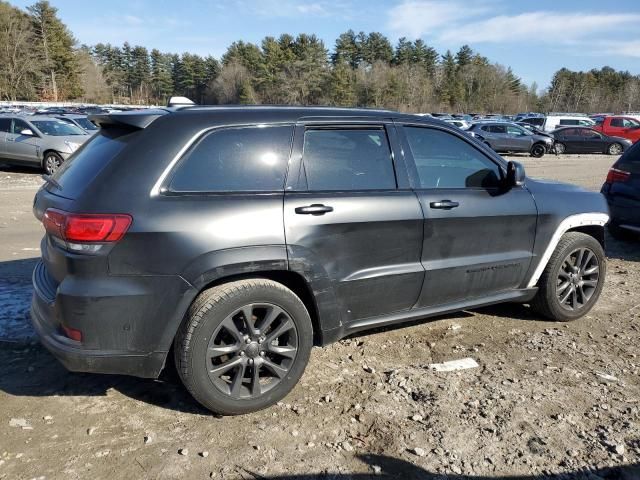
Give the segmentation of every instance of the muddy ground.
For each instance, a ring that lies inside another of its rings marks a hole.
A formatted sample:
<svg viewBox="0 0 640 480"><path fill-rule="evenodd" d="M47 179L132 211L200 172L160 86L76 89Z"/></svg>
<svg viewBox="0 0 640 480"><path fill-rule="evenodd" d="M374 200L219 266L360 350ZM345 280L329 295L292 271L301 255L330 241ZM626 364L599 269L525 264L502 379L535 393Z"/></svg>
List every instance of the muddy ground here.
<svg viewBox="0 0 640 480"><path fill-rule="evenodd" d="M328 478L345 479L384 475L396 478L581 478L640 479L640 291L640 243L617 242L608 237L608 275L605 289L596 309L580 321L562 325L542 320L523 306L504 305L417 322L405 327L368 332L312 352L311 361L299 385L281 404L264 411L241 417L216 418L195 404L170 370L159 381L68 373L34 340L27 322L30 272L34 265L42 230L31 214L31 200L40 181L35 172L0 167L0 338L0 479L205 478ZM592 156L549 156L536 160L521 156L529 174L573 182L598 191L613 158L596 154ZM434 373L427 364L467 357L477 360L479 368L449 373Z"/></svg>

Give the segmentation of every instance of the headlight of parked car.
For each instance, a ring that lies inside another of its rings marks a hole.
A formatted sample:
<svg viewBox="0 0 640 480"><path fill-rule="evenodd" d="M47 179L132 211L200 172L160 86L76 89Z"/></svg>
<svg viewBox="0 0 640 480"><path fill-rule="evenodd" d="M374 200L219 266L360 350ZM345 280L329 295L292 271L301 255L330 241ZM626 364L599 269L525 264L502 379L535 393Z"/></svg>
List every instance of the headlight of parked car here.
<svg viewBox="0 0 640 480"><path fill-rule="evenodd" d="M64 141L65 145L70 149L71 153L75 152L79 147L81 145L78 143L68 141Z"/></svg>

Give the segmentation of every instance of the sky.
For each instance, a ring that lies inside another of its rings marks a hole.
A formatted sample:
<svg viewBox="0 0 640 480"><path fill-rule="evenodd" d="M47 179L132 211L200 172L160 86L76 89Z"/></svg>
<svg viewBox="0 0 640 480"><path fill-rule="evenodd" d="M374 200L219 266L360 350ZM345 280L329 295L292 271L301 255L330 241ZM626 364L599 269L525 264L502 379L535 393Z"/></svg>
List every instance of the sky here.
<svg viewBox="0 0 640 480"><path fill-rule="evenodd" d="M240 40L258 43L266 36L278 36L282 33L314 33L324 41L327 48L332 49L339 34L348 30L383 33L395 44L399 38L422 39L443 54L448 48L455 52L460 46L466 44L492 61L508 66L528 84L536 82L539 88L547 87L554 72L563 66L576 71L609 66L640 75L640 0L616 0L610 3L599 0L546 0L524 1L502 0L194 0L112 0L101 2L66 0L49 0L80 43L92 45L100 42L120 45L125 42L174 53L190 52L219 58L233 41ZM13 5L23 8L36 0L11 0Z"/></svg>

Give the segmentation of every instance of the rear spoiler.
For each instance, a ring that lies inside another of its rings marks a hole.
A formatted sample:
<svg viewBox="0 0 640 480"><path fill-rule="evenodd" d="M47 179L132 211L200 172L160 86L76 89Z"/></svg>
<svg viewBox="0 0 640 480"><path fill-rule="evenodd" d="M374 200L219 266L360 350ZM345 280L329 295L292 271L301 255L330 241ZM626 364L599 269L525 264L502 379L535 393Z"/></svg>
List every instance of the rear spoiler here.
<svg viewBox="0 0 640 480"><path fill-rule="evenodd" d="M103 114L92 114L88 115L88 119L102 128L115 127L135 129L143 129L147 127L158 118L169 113L169 111L161 109L149 109L142 111L105 113Z"/></svg>

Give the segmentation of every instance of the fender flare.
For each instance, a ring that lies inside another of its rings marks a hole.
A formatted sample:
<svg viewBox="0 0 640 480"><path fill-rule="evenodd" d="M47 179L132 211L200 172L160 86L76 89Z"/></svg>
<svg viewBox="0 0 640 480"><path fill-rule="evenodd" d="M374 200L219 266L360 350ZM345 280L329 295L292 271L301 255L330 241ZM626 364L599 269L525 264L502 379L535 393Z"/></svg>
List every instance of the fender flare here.
<svg viewBox="0 0 640 480"><path fill-rule="evenodd" d="M600 226L604 227L609 220L609 215L601 212L591 212L572 215L566 218L558 225L537 266L527 285L527 289L535 287L543 272L546 267L562 236L568 231L575 228L585 226Z"/></svg>

